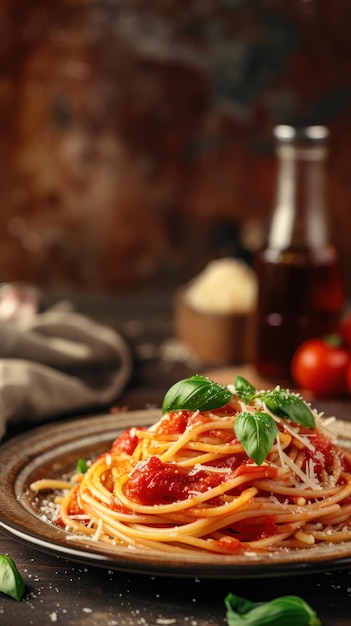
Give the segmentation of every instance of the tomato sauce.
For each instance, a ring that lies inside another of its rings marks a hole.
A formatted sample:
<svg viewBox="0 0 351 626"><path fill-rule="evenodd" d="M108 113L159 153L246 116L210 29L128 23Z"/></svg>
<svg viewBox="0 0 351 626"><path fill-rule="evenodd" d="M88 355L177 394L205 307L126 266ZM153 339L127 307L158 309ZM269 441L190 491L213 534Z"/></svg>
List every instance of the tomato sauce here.
<svg viewBox="0 0 351 626"><path fill-rule="evenodd" d="M176 411L165 415L155 431L156 436L160 435L171 434L180 434L184 432L187 426L189 417L192 413L188 411Z"/></svg>
<svg viewBox="0 0 351 626"><path fill-rule="evenodd" d="M151 456L146 460L141 462L135 467L130 476L125 489L127 496L133 500L146 505L161 504L169 503L186 499L198 493L203 493L211 488L215 487L228 477L227 473L220 473L208 472L203 467L187 469L172 463L163 463L157 456Z"/></svg>
<svg viewBox="0 0 351 626"><path fill-rule="evenodd" d="M137 502L148 505L169 503L186 499L215 487L225 481L234 477L247 474L250 479L253 474L255 479L264 478L274 478L277 474L277 469L266 466L259 467L253 466L248 467L246 463L240 465L232 472L215 472L207 471L205 466L189 468L185 468L174 463L163 463L157 456L150 456L147 460L140 462L133 470L126 484L125 492L128 497ZM235 463L241 462L234 455L233 457ZM228 465L223 467L226 471ZM242 486L237 491L240 493Z"/></svg>
<svg viewBox="0 0 351 626"><path fill-rule="evenodd" d="M170 412L164 416L154 433L156 436L168 434L181 434L188 428L192 428L206 423L210 423L213 418L200 411L179 410ZM233 415L236 411L231 407L227 405L221 409L210 411L219 417L227 415ZM223 432L220 433L223 437ZM213 431L214 434L217 431Z"/></svg>
<svg viewBox="0 0 351 626"><path fill-rule="evenodd" d="M81 507L79 503L79 486L77 485L72 491L72 495L70 501L70 505L67 512L69 516L85 515L85 511ZM65 528L66 524L60 516L52 523L61 528Z"/></svg>
<svg viewBox="0 0 351 626"><path fill-rule="evenodd" d="M311 436L310 440L316 450L305 449L305 462L303 468L305 470L308 460L312 459L314 465L314 469L319 479L321 478L324 470L329 474L333 473L334 461L335 456L338 456L343 470L351 473L351 466L344 452L336 447L331 441L320 432L316 432Z"/></svg>
<svg viewBox="0 0 351 626"><path fill-rule="evenodd" d="M241 542L248 542L260 540L277 534L278 530L274 516L270 515L266 515L261 523L257 524L257 523L250 524L250 520L245 520L245 522L238 522L231 527L231 530L234 534L235 538Z"/></svg>
<svg viewBox="0 0 351 626"><path fill-rule="evenodd" d="M211 465L218 468L223 468L230 469L234 472L243 464L247 463L249 459L245 452L240 453L242 454L237 454L228 456L211 461Z"/></svg>
<svg viewBox="0 0 351 626"><path fill-rule="evenodd" d="M79 493L79 486L77 486L73 489L72 494L70 500L70 507L68 511L68 514L73 516L76 515L84 514L84 510L80 506L78 497Z"/></svg>
<svg viewBox="0 0 351 626"><path fill-rule="evenodd" d="M263 465L259 466L253 465L248 466L246 463L242 463L236 470L234 473L234 476L239 476L249 474L251 479L255 480L263 478L267 478L271 479L276 477L278 472L277 468L275 467Z"/></svg>
<svg viewBox="0 0 351 626"><path fill-rule="evenodd" d="M132 455L139 442L139 439L137 435L137 430L146 430L143 428L131 427L119 435L115 440L112 445L111 450L112 453L118 450L122 451L130 455Z"/></svg>
<svg viewBox="0 0 351 626"><path fill-rule="evenodd" d="M211 417L199 411L194 412L185 410L181 410L171 412L163 416L163 417L153 434L156 439L164 435L175 434L183 434L187 428L191 428L203 424L208 423L212 421ZM130 455L132 455L139 441L137 434L138 430L145 430L145 427L131 427L119 435L112 444L111 451L112 453L118 450L125 452ZM208 432L208 436L221 439L225 443L231 443L237 440L233 433L223 433L223 431L212 430ZM225 407L217 411L219 416L227 413L233 414L233 408L229 407Z"/></svg>

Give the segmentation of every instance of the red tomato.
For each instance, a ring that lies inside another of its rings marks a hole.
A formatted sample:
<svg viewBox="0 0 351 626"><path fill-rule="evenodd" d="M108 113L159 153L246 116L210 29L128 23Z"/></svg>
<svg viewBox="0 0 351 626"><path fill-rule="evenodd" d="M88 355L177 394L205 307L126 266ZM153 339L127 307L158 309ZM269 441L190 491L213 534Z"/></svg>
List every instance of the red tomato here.
<svg viewBox="0 0 351 626"><path fill-rule="evenodd" d="M351 350L351 314L348 314L342 319L341 324L341 334L348 349Z"/></svg>
<svg viewBox="0 0 351 626"><path fill-rule="evenodd" d="M342 345L342 339L334 337L327 338L316 338L308 340L301 344L297 349L294 354L291 365L291 371L294 381L299 387L310 391L317 396L329 396L341 394L347 392L347 378L349 365L351 358L350 352Z"/></svg>
<svg viewBox="0 0 351 626"><path fill-rule="evenodd" d="M347 385L348 392L351 393L351 359L347 369L346 381Z"/></svg>

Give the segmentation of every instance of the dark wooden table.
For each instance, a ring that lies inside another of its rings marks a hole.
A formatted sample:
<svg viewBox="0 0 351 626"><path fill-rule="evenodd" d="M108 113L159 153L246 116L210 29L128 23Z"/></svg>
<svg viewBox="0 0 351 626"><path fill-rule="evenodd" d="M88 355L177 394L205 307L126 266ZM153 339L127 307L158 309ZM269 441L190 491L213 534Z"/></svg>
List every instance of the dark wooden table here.
<svg viewBox="0 0 351 626"><path fill-rule="evenodd" d="M0 553L11 555L23 576L27 592L20 603L0 594L0 624L7 626L47 625L54 624L68 626L216 626L226 625L224 599L229 591L256 601L273 599L276 595L297 594L305 598L314 608L325 626L351 626L351 568L294 576L237 580L177 579L150 575L130 574L77 563L39 550L20 542L0 529ZM135 355L135 368L130 384L116 404L134 409L143 409L149 406L160 406L165 391L176 380L202 370L201 365L188 358L173 340L172 313L171 299L156 295L147 294L143 296L127 296L114 299L98 297L75 298L77 310L114 327L128 338ZM351 414L349 402L325 402L317 407L347 419ZM17 435L16 431L9 429L7 439ZM219 379L224 374L218 371ZM22 430L31 426L23 425Z"/></svg>

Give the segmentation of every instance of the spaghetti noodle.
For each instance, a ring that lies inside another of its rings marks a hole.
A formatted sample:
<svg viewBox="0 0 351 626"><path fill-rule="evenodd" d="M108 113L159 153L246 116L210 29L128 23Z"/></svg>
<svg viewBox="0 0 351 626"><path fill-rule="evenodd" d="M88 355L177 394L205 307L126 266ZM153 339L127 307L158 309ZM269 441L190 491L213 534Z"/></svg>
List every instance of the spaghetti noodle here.
<svg viewBox="0 0 351 626"><path fill-rule="evenodd" d="M351 540L351 455L337 446L324 420L314 411L316 425L314 430L273 414L262 400L255 399L245 403L234 390L231 399L221 408L203 411L179 409L167 412L149 428L132 427L117 437L110 449L91 462L87 472L74 476L70 482L47 479L31 484L33 490L51 489L64 491L58 498L58 513L54 522L74 535L120 546L174 553L201 551L231 555L247 551L266 552L279 549L300 550L318 544L334 544ZM234 431L236 417L245 410L252 414L263 410L272 416L277 427L277 436L264 461L259 466L249 457Z"/></svg>

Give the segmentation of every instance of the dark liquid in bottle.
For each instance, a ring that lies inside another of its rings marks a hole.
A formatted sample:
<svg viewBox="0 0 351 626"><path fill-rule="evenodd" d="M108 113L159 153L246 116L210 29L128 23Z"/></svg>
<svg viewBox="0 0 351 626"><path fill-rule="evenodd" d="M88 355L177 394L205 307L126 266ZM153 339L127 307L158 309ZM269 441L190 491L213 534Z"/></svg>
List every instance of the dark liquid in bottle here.
<svg viewBox="0 0 351 626"><path fill-rule="evenodd" d="M290 365L293 354L298 345L309 338L331 333L337 330L343 303L343 292L336 253L332 247L321 250L279 251L266 250L260 253L257 260L257 269L259 284L258 308L257 312L255 365L260 375L278 383L291 383Z"/></svg>

